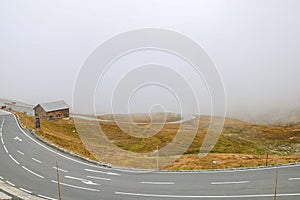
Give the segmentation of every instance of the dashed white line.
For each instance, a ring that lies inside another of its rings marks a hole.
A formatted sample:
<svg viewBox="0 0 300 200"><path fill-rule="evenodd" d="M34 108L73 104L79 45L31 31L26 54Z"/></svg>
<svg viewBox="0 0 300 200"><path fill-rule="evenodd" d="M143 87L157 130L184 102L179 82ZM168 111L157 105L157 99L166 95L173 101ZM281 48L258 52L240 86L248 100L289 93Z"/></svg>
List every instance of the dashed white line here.
<svg viewBox="0 0 300 200"><path fill-rule="evenodd" d="M34 175L41 178L45 178L44 177L34 172L23 166L22 167L22 168Z"/></svg>
<svg viewBox="0 0 300 200"><path fill-rule="evenodd" d="M74 188L79 189L90 191L98 192L101 191L97 189L87 188L82 187L68 184L60 182L60 185L66 186ZM52 180L50 181L57 184L57 181Z"/></svg>
<svg viewBox="0 0 300 200"><path fill-rule="evenodd" d="M107 172L106 174L108 175L117 176L122 176L120 174L111 172Z"/></svg>
<svg viewBox="0 0 300 200"><path fill-rule="evenodd" d="M0 178L2 181L4 179L1 175Z"/></svg>
<svg viewBox="0 0 300 200"><path fill-rule="evenodd" d="M5 151L8 155L8 151L5 145L3 145Z"/></svg>
<svg viewBox="0 0 300 200"><path fill-rule="evenodd" d="M30 194L32 193L32 192L23 188L18 188L21 190Z"/></svg>
<svg viewBox="0 0 300 200"><path fill-rule="evenodd" d="M36 195L39 197L50 200L57 200L57 199L43 195Z"/></svg>
<svg viewBox="0 0 300 200"><path fill-rule="evenodd" d="M18 153L22 155L24 155L24 153L18 150L17 151Z"/></svg>
<svg viewBox="0 0 300 200"><path fill-rule="evenodd" d="M96 170L89 169L85 169L85 171L97 173L100 173L109 175L118 176L122 176L119 174L111 172L107 172Z"/></svg>
<svg viewBox="0 0 300 200"><path fill-rule="evenodd" d="M172 185L175 183L173 182L140 182L143 184L147 184L160 185Z"/></svg>
<svg viewBox="0 0 300 200"><path fill-rule="evenodd" d="M196 196L178 195L171 195L149 194L133 193L123 192L115 192L115 194L120 195L135 196L146 197L150 197L169 198L206 198L204 199L211 198L221 198L219 199L226 198L251 198L268 197L274 197L274 194L265 194L247 195L240 195L214 196ZM290 193L286 194L277 194L277 197L297 196L300 196L300 193Z"/></svg>
<svg viewBox="0 0 300 200"><path fill-rule="evenodd" d="M68 171L60 168L59 167L58 170L63 172L68 173ZM52 167L55 169L58 169L56 167Z"/></svg>
<svg viewBox="0 0 300 200"><path fill-rule="evenodd" d="M211 185L219 185L234 184L244 184L250 182L248 181L238 181L234 182L211 182Z"/></svg>
<svg viewBox="0 0 300 200"><path fill-rule="evenodd" d="M33 158L31 159L35 161L36 162L41 163L43 162L37 159Z"/></svg>
<svg viewBox="0 0 300 200"><path fill-rule="evenodd" d="M289 181L298 180L300 180L300 178L288 178Z"/></svg>
<svg viewBox="0 0 300 200"><path fill-rule="evenodd" d="M93 176L87 176L87 177L92 179L103 180L110 181L111 179L99 177Z"/></svg>
<svg viewBox="0 0 300 200"><path fill-rule="evenodd" d="M18 166L19 164L20 163L16 160L14 159L16 158L11 157L13 156L9 154L9 156Z"/></svg>
<svg viewBox="0 0 300 200"><path fill-rule="evenodd" d="M5 182L14 187L16 186L12 183L8 181Z"/></svg>

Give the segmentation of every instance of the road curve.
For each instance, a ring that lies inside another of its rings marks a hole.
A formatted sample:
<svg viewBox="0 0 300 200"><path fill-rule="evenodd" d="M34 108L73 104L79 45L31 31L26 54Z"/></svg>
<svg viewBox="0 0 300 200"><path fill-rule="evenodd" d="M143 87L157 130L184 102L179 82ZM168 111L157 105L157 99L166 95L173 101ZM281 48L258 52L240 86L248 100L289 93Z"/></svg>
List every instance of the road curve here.
<svg viewBox="0 0 300 200"><path fill-rule="evenodd" d="M59 170L61 186L61 193L62 199L67 200L110 199L114 200L149 199L256 199L271 200L274 192L275 178L276 168L226 171L218 171L180 172L141 172L111 168L100 167L62 153L36 140L30 133L25 131L20 128L14 115L0 110L0 179L13 187L36 196L49 200L57 199L57 188L55 162L57 157L59 164ZM285 199L289 200L300 199L300 165L279 166L279 179L277 193L278 199Z"/></svg>

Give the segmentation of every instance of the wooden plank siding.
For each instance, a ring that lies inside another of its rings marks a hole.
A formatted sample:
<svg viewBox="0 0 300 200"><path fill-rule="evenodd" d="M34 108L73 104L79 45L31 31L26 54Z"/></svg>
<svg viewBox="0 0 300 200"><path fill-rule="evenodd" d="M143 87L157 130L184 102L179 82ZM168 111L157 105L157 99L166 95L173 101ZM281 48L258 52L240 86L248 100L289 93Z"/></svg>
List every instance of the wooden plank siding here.
<svg viewBox="0 0 300 200"><path fill-rule="evenodd" d="M34 108L35 112L35 116L38 117L49 120L50 119L59 119L69 117L69 109L56 110L54 111L47 112L39 105Z"/></svg>

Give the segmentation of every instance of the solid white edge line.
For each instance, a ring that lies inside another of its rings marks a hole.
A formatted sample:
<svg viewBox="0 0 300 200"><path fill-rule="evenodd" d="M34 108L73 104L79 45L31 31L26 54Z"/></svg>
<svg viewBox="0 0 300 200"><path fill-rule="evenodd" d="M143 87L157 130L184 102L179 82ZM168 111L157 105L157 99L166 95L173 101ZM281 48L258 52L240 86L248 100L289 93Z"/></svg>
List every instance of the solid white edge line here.
<svg viewBox="0 0 300 200"><path fill-rule="evenodd" d="M18 153L22 155L24 155L24 153L18 150L17 151Z"/></svg>
<svg viewBox="0 0 300 200"><path fill-rule="evenodd" d="M242 184L250 182L248 181L235 181L231 182L211 182L211 185L218 185L233 184Z"/></svg>
<svg viewBox="0 0 300 200"><path fill-rule="evenodd" d="M170 198L248 198L267 197L274 197L274 194L265 194L247 195L233 195L215 196L209 196L211 195L203 196L197 196L179 195L170 195L164 194L166 195L154 194L143 194L135 193L119 192L115 192L116 195L123 195L132 196L151 197ZM300 196L300 193L292 193L288 194L277 194L278 197L293 196Z"/></svg>
<svg viewBox="0 0 300 200"><path fill-rule="evenodd" d="M21 164L16 160L15 159L12 155L10 155L9 153L9 157L18 165Z"/></svg>
<svg viewBox="0 0 300 200"><path fill-rule="evenodd" d="M288 178L289 181L296 180L300 180L300 178Z"/></svg>
<svg viewBox="0 0 300 200"><path fill-rule="evenodd" d="M140 182L143 184L147 184L160 185L172 185L175 183L173 182Z"/></svg>
<svg viewBox="0 0 300 200"><path fill-rule="evenodd" d="M57 199L43 195L38 194L37 196L45 199L52 200L57 200Z"/></svg>
<svg viewBox="0 0 300 200"><path fill-rule="evenodd" d="M58 171L62 171L63 172L68 173L68 171L60 168L56 168L54 165L53 169L58 169Z"/></svg>
<svg viewBox="0 0 300 200"><path fill-rule="evenodd" d="M30 194L32 193L32 192L23 188L18 188L21 190Z"/></svg>
<svg viewBox="0 0 300 200"><path fill-rule="evenodd" d="M35 161L36 162L41 163L43 162L37 159L33 158L31 159Z"/></svg>
<svg viewBox="0 0 300 200"><path fill-rule="evenodd" d="M45 178L44 177L30 170L24 166L22 166L22 168L34 175L41 178Z"/></svg>
<svg viewBox="0 0 300 200"><path fill-rule="evenodd" d="M89 178L99 180L103 180L110 181L111 179L99 177L93 176L86 176Z"/></svg>
<svg viewBox="0 0 300 200"><path fill-rule="evenodd" d="M60 182L60 185L62 185L74 188L79 189L90 191L98 192L101 190L90 188L86 188L78 186L68 184ZM50 181L57 184L57 181L53 180Z"/></svg>
<svg viewBox="0 0 300 200"><path fill-rule="evenodd" d="M8 151L5 145L3 145L4 148L6 153L8 154Z"/></svg>
<svg viewBox="0 0 300 200"><path fill-rule="evenodd" d="M1 142L3 146L4 144L4 142L2 137L1 136Z"/></svg>
<svg viewBox="0 0 300 200"><path fill-rule="evenodd" d="M7 181L5 182L14 187L15 187L15 185L9 181Z"/></svg>

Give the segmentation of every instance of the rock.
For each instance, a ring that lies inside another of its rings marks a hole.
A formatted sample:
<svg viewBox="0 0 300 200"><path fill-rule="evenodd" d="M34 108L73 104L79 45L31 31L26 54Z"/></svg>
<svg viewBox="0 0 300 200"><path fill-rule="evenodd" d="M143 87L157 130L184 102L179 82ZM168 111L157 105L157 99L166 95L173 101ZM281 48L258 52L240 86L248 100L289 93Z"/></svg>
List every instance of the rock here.
<svg viewBox="0 0 300 200"><path fill-rule="evenodd" d="M213 160L212 163L215 164L220 164L220 161Z"/></svg>

